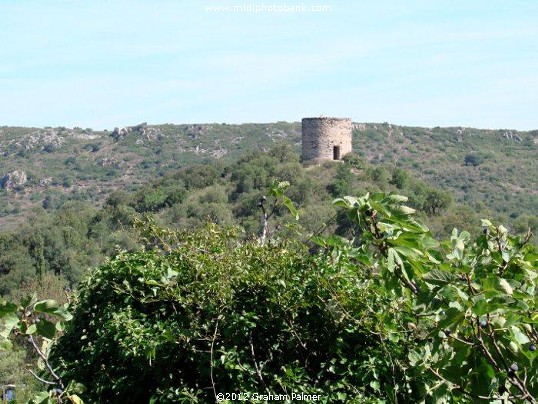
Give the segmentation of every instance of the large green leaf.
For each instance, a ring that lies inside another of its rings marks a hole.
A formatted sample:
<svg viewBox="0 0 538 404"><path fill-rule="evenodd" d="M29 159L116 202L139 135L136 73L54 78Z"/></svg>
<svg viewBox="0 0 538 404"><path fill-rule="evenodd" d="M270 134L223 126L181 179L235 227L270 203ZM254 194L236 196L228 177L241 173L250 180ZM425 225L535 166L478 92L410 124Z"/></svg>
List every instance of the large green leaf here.
<svg viewBox="0 0 538 404"><path fill-rule="evenodd" d="M32 324L27 328L25 332L27 335L31 335L35 333L37 331L37 327L36 324Z"/></svg>
<svg viewBox="0 0 538 404"><path fill-rule="evenodd" d="M16 313L18 309L18 306L10 302L4 300L0 302L0 318L1 318L10 313Z"/></svg>
<svg viewBox="0 0 538 404"><path fill-rule="evenodd" d="M9 313L4 316L3 321L3 325L4 327L0 335L1 336L7 339L9 336L13 328L17 325L20 320L18 316L14 313Z"/></svg>
<svg viewBox="0 0 538 404"><path fill-rule="evenodd" d="M47 404L52 403L52 401L48 392L47 391L43 391L38 393L29 401L29 403L34 404Z"/></svg>
<svg viewBox="0 0 538 404"><path fill-rule="evenodd" d="M56 316L68 321L72 319L72 316L64 306L59 305L56 301L48 299L49 300L38 301L40 302L35 303L34 308L35 312L48 314Z"/></svg>
<svg viewBox="0 0 538 404"><path fill-rule="evenodd" d="M395 245L393 248L399 253L409 259L415 259L419 257L423 256L423 254L420 250L403 245Z"/></svg>
<svg viewBox="0 0 538 404"><path fill-rule="evenodd" d="M488 311L488 304L487 300L482 297L484 296L480 296L483 298L474 302L474 304L472 308L473 313L477 316L481 316L487 313Z"/></svg>
<svg viewBox="0 0 538 404"><path fill-rule="evenodd" d="M26 296L21 299L21 304L23 307L27 307L33 305L37 300L37 293L33 293Z"/></svg>
<svg viewBox="0 0 538 404"><path fill-rule="evenodd" d="M68 400L69 398L73 404L84 404L84 403L81 398L78 395L74 394L70 394L72 395L68 396Z"/></svg>
<svg viewBox="0 0 538 404"><path fill-rule="evenodd" d="M392 248L388 248L387 259L387 268L389 272L393 273L398 263L401 262L401 258L399 257L397 252Z"/></svg>
<svg viewBox="0 0 538 404"><path fill-rule="evenodd" d="M451 329L461 323L465 317L465 313L458 309L453 307L449 307L444 313L444 315L439 324L439 329L443 330L447 328Z"/></svg>
<svg viewBox="0 0 538 404"><path fill-rule="evenodd" d="M295 220L299 220L299 213L297 209L289 197L285 196L282 196L282 202L288 209L292 215L294 215Z"/></svg>
<svg viewBox="0 0 538 404"><path fill-rule="evenodd" d="M55 337L56 333L56 328L55 324L49 321L45 320L41 320L37 325L37 332L39 335L49 339L53 339Z"/></svg>
<svg viewBox="0 0 538 404"><path fill-rule="evenodd" d="M513 289L509 283L508 282L508 281L502 278L498 280L498 283L499 287L508 294L511 295L513 294Z"/></svg>
<svg viewBox="0 0 538 404"><path fill-rule="evenodd" d="M530 341L526 334L521 331L518 327L512 325L511 329L511 333L515 341L521 345L524 345L530 342Z"/></svg>
<svg viewBox="0 0 538 404"><path fill-rule="evenodd" d="M430 284L442 286L453 283L457 278L455 274L437 269L435 269L423 275L423 279Z"/></svg>
<svg viewBox="0 0 538 404"><path fill-rule="evenodd" d="M393 194L389 194L391 195L387 195L382 201L383 202L400 203L409 201L408 200L408 197L401 195Z"/></svg>
<svg viewBox="0 0 538 404"><path fill-rule="evenodd" d="M399 205L395 207L394 206L395 211L404 215L411 215L415 213L416 212L415 209L409 207L405 205Z"/></svg>
<svg viewBox="0 0 538 404"><path fill-rule="evenodd" d="M357 198L352 197L348 196L346 196L342 198L338 198L334 200L333 201L333 205L335 206L347 208L353 207L359 204Z"/></svg>

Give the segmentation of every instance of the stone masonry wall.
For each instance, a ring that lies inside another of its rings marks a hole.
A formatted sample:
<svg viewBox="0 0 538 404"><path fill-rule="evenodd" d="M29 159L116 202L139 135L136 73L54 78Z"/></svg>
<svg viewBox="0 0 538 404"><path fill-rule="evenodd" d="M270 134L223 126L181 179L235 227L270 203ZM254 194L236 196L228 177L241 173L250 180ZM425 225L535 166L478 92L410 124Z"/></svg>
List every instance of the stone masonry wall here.
<svg viewBox="0 0 538 404"><path fill-rule="evenodd" d="M352 126L350 118L340 118L321 117L317 118L302 118L302 160L307 161L334 160L335 146L338 147L339 160L346 154L352 151Z"/></svg>

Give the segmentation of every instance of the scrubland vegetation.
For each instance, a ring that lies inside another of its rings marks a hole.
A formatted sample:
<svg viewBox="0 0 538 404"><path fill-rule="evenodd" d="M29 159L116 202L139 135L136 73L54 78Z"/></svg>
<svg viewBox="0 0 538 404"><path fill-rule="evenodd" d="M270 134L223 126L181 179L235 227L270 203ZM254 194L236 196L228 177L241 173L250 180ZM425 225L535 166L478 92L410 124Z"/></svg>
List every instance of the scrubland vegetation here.
<svg viewBox="0 0 538 404"><path fill-rule="evenodd" d="M24 170L28 182L3 189L3 229L0 235L0 292L7 301L0 308L4 328L0 367L3 384L16 383L19 400L43 390L35 401L110 402L214 402L218 393L236 392L320 394L325 402L460 402L505 400L534 402L538 389L536 365L537 324L536 289L538 279L535 240L529 236L537 228L533 132L407 128L388 125L357 125L354 135L356 153L340 161L305 167L298 158L298 125L281 123L266 125L165 125L122 137L85 130L55 131L56 146L19 146L29 131L4 128L2 171ZM267 239L262 243L262 204L269 214ZM41 378L53 383L47 388L24 369L28 365Z"/></svg>

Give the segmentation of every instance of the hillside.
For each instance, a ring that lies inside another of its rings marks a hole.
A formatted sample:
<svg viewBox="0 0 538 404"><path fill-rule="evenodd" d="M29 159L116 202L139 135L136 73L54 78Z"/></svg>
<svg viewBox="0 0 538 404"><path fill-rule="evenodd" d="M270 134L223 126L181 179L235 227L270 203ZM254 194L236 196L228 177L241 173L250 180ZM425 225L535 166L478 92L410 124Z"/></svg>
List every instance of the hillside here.
<svg viewBox="0 0 538 404"><path fill-rule="evenodd" d="M34 128L0 127L0 152L3 157L0 163L1 192L0 225L5 226L23 218L31 208L44 204L48 206L66 198L102 202L112 189L132 190L167 171L179 168L194 163L202 163L218 160L231 161L249 150L257 150L271 147L277 141L300 142L300 126L283 123L262 125L166 125L152 126L140 125L111 132L77 128Z"/></svg>
<svg viewBox="0 0 538 404"><path fill-rule="evenodd" d="M53 209L67 199L86 200L98 204L102 203L111 191L117 189L132 191L169 171L197 163L217 162L224 165L254 150L267 150L278 143L288 143L300 154L301 123L278 123L230 125L226 124L141 125L108 131L94 131L90 129L0 127L0 152L3 157L0 164L1 191L0 225L5 228L23 219L32 208L40 206ZM456 201L467 203L477 211L491 211L510 221L519 218L526 221L538 211L538 197L536 156L538 147L538 133L504 130L484 130L469 128L419 128L384 124L355 123L353 134L354 150L374 165L387 164L406 169L435 186L450 191Z"/></svg>
<svg viewBox="0 0 538 404"><path fill-rule="evenodd" d="M536 179L538 175L537 157L538 153L538 131L522 132L507 130L481 130L470 128L427 128L405 127L386 124L380 125L357 125L358 130L354 134L355 149L363 153L373 163L389 163L412 171L428 182L451 192L457 201L463 201L473 204L483 204L491 210L506 214L513 219L525 213L537 214L538 208L538 189Z"/></svg>

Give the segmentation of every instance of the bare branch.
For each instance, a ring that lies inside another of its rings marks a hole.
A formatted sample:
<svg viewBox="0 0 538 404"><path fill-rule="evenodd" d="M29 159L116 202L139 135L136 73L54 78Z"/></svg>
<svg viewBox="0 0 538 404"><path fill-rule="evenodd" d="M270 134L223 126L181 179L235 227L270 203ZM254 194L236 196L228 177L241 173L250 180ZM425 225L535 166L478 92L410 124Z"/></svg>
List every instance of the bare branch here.
<svg viewBox="0 0 538 404"><path fill-rule="evenodd" d="M51 382L44 379L40 377L34 372L30 369L27 369L29 373L31 373L33 377L34 377L41 382L46 384L53 385L57 385L57 383L55 382Z"/></svg>
<svg viewBox="0 0 538 404"><path fill-rule="evenodd" d="M261 383L264 388L269 395L271 394L263 378L260 368L257 363L255 355L253 342L252 337L252 332L249 337L249 341L251 350L251 354L254 364L257 376Z"/></svg>
<svg viewBox="0 0 538 404"><path fill-rule="evenodd" d="M47 358L40 349L37 345L32 335L30 335L29 340L33 346L35 350L44 362L49 372L53 377L56 381L57 384L61 386L62 390L66 389L65 388L63 383L61 379L55 372Z"/></svg>
<svg viewBox="0 0 538 404"><path fill-rule="evenodd" d="M218 402L216 387L215 385L213 373L214 367L213 363L214 361L214 346L218 331L218 318L217 318L214 331L213 338L211 343L210 358L210 375L212 386L213 391L216 401Z"/></svg>

